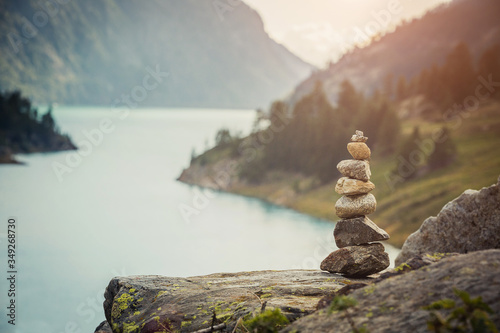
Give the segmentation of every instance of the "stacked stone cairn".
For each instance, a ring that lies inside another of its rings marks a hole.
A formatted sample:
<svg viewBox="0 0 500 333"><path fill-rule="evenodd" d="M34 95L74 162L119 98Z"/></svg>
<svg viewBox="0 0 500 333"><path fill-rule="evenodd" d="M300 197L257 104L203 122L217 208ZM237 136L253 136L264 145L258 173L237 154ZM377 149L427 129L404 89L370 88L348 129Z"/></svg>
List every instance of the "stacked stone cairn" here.
<svg viewBox="0 0 500 333"><path fill-rule="evenodd" d="M332 273L338 273L351 277L364 277L382 271L390 265L389 257L380 241L389 239L389 235L366 216L376 211L376 199L370 192L376 187L370 180L371 174L369 162L371 152L366 143L367 139L361 131L357 131L346 147L354 159L340 161L337 167L343 177L338 180L335 191L343 196L335 203L336 215L342 219L337 222L334 231L334 236L336 244L339 249L329 254L321 263L321 269Z"/></svg>

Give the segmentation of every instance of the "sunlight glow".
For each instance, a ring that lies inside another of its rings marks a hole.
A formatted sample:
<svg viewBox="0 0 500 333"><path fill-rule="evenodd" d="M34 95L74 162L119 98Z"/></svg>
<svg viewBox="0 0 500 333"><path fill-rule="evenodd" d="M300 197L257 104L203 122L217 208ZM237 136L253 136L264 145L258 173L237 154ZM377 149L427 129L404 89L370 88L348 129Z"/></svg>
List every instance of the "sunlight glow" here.
<svg viewBox="0 0 500 333"><path fill-rule="evenodd" d="M319 67L323 67L330 61L335 61L345 52L354 45L365 44L375 35L392 30L404 20L410 20L420 16L439 5L450 2L450 0L423 0L419 1L403 0L375 0L371 1L353 0L312 0L308 1L298 0L244 0L247 4L259 12L262 17L267 31L271 37L305 60ZM365 35L361 37L359 31L363 31Z"/></svg>

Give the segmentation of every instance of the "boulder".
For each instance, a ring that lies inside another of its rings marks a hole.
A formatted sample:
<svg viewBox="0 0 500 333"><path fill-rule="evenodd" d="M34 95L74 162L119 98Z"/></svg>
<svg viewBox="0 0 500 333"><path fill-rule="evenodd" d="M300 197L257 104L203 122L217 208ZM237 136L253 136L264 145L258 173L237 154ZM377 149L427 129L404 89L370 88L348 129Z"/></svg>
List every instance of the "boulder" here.
<svg viewBox="0 0 500 333"><path fill-rule="evenodd" d="M353 158L357 160L366 160L370 159L371 153L371 151L367 144L363 142L352 142L347 144L347 149Z"/></svg>
<svg viewBox="0 0 500 333"><path fill-rule="evenodd" d="M380 228L366 216L356 218L337 221L334 231L334 236L337 247L341 248L349 246L359 245L379 241L383 241L389 239L389 234Z"/></svg>
<svg viewBox="0 0 500 333"><path fill-rule="evenodd" d="M342 175L347 177L356 179L364 181L369 181L371 176L370 166L368 162L364 160L359 160L352 159L348 160L344 160L338 163L337 168Z"/></svg>
<svg viewBox="0 0 500 333"><path fill-rule="evenodd" d="M376 211L376 200L374 196L370 194L364 194L353 196L343 196L337 201L335 205L336 215L341 218L351 218L370 214Z"/></svg>
<svg viewBox="0 0 500 333"><path fill-rule="evenodd" d="M345 177L341 177L337 182L335 189L336 192L342 195L356 195L369 193L371 191L376 187L372 182L368 181L363 181L351 178Z"/></svg>
<svg viewBox="0 0 500 333"><path fill-rule="evenodd" d="M143 333L164 331L193 332L211 327L214 312L216 317L214 325L226 325L226 331L231 332L238 319L252 313L259 313L265 301L267 309L280 308L283 313L291 321L315 311L318 301L327 293L333 292L353 282L349 279L317 270L290 270L288 271L266 271L231 273L223 273L187 278L181 278L157 276L142 276L118 277L111 280L105 292L104 310L107 321L115 332L139 332ZM102 324L98 328L100 333L105 333L106 325ZM368 279L361 279L356 282L368 283Z"/></svg>
<svg viewBox="0 0 500 333"><path fill-rule="evenodd" d="M388 278L360 289L353 291L348 295L357 301L357 305L349 311L353 324L359 329L364 326L367 332L375 333L398 332L428 333L427 322L430 318L430 312L421 308L446 297L455 300L458 306L464 306L454 293L454 288L467 291L473 298L479 297L490 306L493 311L489 318L500 328L500 299L498 289L500 285L500 250L488 250L448 257L419 269L400 275ZM280 332L348 333L354 331L346 318L345 311L329 313L325 309L303 318L299 319ZM445 315L449 314L450 310L441 312Z"/></svg>
<svg viewBox="0 0 500 333"><path fill-rule="evenodd" d="M500 248L500 177L497 184L480 190L467 190L457 198L445 205L436 217L430 217L425 220L419 229L408 237L403 246L401 251L396 260L396 266L414 256L426 253L445 253L450 252L465 253L487 249Z"/></svg>
<svg viewBox="0 0 500 333"><path fill-rule="evenodd" d="M320 268L331 273L338 273L350 277L364 277L381 271L385 269L389 266L390 262L388 254L384 250L384 246L378 243L345 247L333 252L322 261Z"/></svg>

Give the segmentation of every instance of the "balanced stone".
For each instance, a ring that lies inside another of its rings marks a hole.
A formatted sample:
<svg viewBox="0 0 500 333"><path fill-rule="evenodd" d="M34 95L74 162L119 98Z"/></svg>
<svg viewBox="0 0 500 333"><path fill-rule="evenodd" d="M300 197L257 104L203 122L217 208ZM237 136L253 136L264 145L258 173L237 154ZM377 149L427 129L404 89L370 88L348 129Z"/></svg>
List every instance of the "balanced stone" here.
<svg viewBox="0 0 500 333"><path fill-rule="evenodd" d="M371 193L352 196L343 196L337 201L335 205L336 215L341 218L350 218L368 215L376 211L376 199Z"/></svg>
<svg viewBox="0 0 500 333"><path fill-rule="evenodd" d="M351 178L345 177L341 177L337 182L335 189L336 192L342 195L356 195L369 193L371 191L376 187L372 182L368 181L363 181Z"/></svg>
<svg viewBox="0 0 500 333"><path fill-rule="evenodd" d="M389 236L387 232L380 228L366 216L356 218L340 220L336 224L334 231L334 236L337 247L342 248L350 246L365 244L372 242L388 240Z"/></svg>
<svg viewBox="0 0 500 333"><path fill-rule="evenodd" d="M388 253L384 252L383 244L377 243L371 243L389 239L389 235L365 216L375 212L377 203L375 198L370 192L376 187L370 180L371 175L370 166L368 161L372 155L370 149L366 144L367 139L362 132L357 130L350 140L353 142L347 144L347 149L354 159L344 160L337 164L337 168L343 176L336 182L335 191L343 196L335 204L336 213L342 220L337 222L334 231L334 237L339 250L330 253L321 264L321 269L333 273L338 273L353 277L364 277L382 271L390 265Z"/></svg>
<svg viewBox="0 0 500 333"><path fill-rule="evenodd" d="M361 160L349 159L351 160L344 160L338 163L337 168L341 174L347 177L365 181L370 181L371 173L369 164L367 161Z"/></svg>
<svg viewBox="0 0 500 333"><path fill-rule="evenodd" d="M339 273L349 277L364 277L381 271L385 269L389 266L390 262L388 254L384 250L383 244L377 243L373 243L371 244L345 247L331 253L322 261L320 269L332 273Z"/></svg>
<svg viewBox="0 0 500 333"><path fill-rule="evenodd" d="M366 142L368 139L368 137L365 137L363 132L358 130L356 130L354 135L351 137L351 141L356 142Z"/></svg>
<svg viewBox="0 0 500 333"><path fill-rule="evenodd" d="M347 144L347 149L353 158L357 160L364 160L369 159L371 155L371 151L367 144L363 142L352 142Z"/></svg>

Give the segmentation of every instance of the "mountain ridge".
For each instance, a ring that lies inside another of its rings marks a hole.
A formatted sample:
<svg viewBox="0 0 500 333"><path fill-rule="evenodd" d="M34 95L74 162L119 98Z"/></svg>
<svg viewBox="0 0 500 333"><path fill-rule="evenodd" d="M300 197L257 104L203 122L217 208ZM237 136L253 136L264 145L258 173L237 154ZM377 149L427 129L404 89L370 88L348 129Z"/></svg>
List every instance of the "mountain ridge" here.
<svg viewBox="0 0 500 333"><path fill-rule="evenodd" d="M404 76L407 80L424 68L442 64L452 49L461 42L468 44L476 61L486 49L500 42L500 25L497 18L500 14L500 2L492 0L479 0L475 1L465 0L455 1L442 5L430 11L422 17L400 25L392 32L386 34L363 48L355 48L343 55L339 61L333 63L326 69L317 71L300 83L288 97L287 102L293 105L303 97L312 91L317 81L322 81L330 102L335 106L342 81L348 79L360 90L366 94L370 94L377 90L381 90L388 75L393 75L393 85L399 76Z"/></svg>
<svg viewBox="0 0 500 333"><path fill-rule="evenodd" d="M277 96L284 96L314 68L291 53L283 46L270 39L258 14L242 2L223 11L217 11L212 1L175 0L142 2L134 1L120 3L114 0L85 6L77 2L50 2L45 8L33 0L20 3L9 0L1 4L0 23L3 33L0 39L0 50L4 56L0 62L0 88L6 90L18 89L37 103L52 103L94 105L109 105L122 94L131 94L134 87L141 106L200 107L249 108L265 106ZM141 84L147 74L145 67L156 67L170 74L167 80L145 94Z"/></svg>

